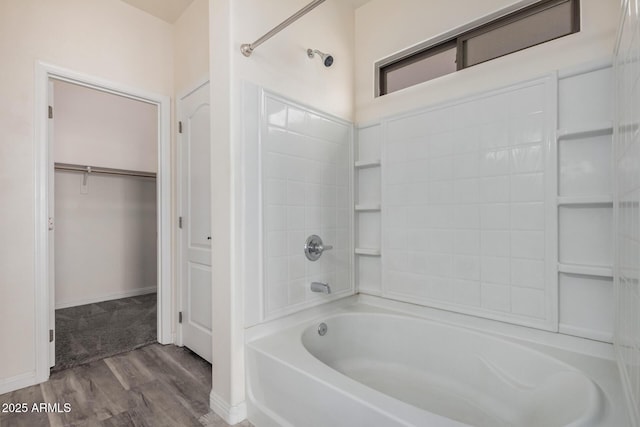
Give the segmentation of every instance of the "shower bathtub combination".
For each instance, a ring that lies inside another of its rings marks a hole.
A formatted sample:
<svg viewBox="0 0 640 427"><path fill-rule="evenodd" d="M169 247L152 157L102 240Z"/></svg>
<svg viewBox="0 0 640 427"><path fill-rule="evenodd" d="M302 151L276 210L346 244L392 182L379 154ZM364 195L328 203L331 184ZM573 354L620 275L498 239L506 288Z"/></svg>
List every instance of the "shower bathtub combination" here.
<svg viewBox="0 0 640 427"><path fill-rule="evenodd" d="M384 142L378 136L436 123L438 114L483 111L484 104L512 105L517 99L526 110L525 118L547 113L535 132L527 127L521 134L534 139L553 134L558 77L547 76L402 116L360 129L352 153L350 124L250 84L244 85L246 116L255 130L246 142L248 157L247 170L255 171L246 190L247 206L261 207L265 215L247 226L262 245L252 246L250 273L254 283L261 283L261 291L247 298L245 340L246 397L248 418L256 427L397 426L476 426L481 427L630 426L613 347L605 335L587 339L569 330L559 331L555 298L567 279L557 268L557 258L552 249L557 211L551 192L513 192L514 197L530 197L511 203L513 213L527 207L526 215L505 220L526 230L494 231L502 226L492 215L483 217L487 229L464 230L454 236L483 235L485 247L492 237L510 234L511 258L503 257L513 271L506 277L493 277L497 282L510 283L507 299L489 299L483 303L507 305L486 307L473 299L484 287L467 264L467 270L455 270L438 251L451 251L450 258L467 260L473 241L455 245L444 239L412 239L421 244L428 242L431 251L416 252L412 263L404 262L409 239L397 236L421 235L415 223L429 219L437 222L422 225L446 233L450 218L439 206L409 206L416 215L401 215L405 206L390 198L403 192L388 182L402 175L411 159L394 162L400 139ZM360 194L355 195L357 220L349 219L353 192L364 189L364 173L354 185L348 171L354 156L369 152L355 166L364 164L380 188L368 191L390 205L381 216L378 199L367 205ZM513 175L515 184L533 176L541 184L552 173L551 162L532 155L539 172ZM362 239L366 231L377 230L378 250L363 250ZM320 259L304 256L304 248L332 249ZM481 206L495 213L507 202L488 202ZM462 286L474 282L458 280L463 274L476 277L476 288ZM502 272L492 264L483 265L483 275ZM428 194L425 181L419 181L414 194ZM606 77L607 67L583 72ZM350 252L367 255L352 266ZM465 213L481 207L462 201ZM311 247L304 236L323 238ZM543 146L547 157L553 151L549 143ZM544 94L534 102L527 101L535 93ZM515 117L513 128L526 128ZM359 281L357 289L352 278L352 267ZM355 228L361 241L350 240ZM542 153L542 142L530 149ZM487 246L488 258L498 249ZM532 212L530 204L546 207ZM375 140L375 151L364 145ZM484 111L485 117L503 110ZM430 133L426 140L440 141ZM387 172L378 170L383 162Z"/></svg>
<svg viewBox="0 0 640 427"><path fill-rule="evenodd" d="M627 426L622 397L608 378L615 377L616 367L607 348L599 343L572 343L572 339L493 321L474 319L474 324L482 323L483 330L476 329L467 317L435 310L414 309L414 314L400 314L413 311L409 304L387 302L375 297L360 296L334 303L303 316L295 316L251 335L246 348L249 419L259 426L491 426ZM513 337L524 333L526 340Z"/></svg>
<svg viewBox="0 0 640 427"><path fill-rule="evenodd" d="M614 264L609 250L615 201L610 160L614 126L604 94L609 94L615 71L609 59L546 73L433 104L415 105L405 111L374 111L375 119L356 124L247 81L242 82L243 150L239 165L245 172L243 200L246 210L260 215L245 217L245 280L251 287L245 294L245 382L248 419L257 427L450 426L501 427L624 426L639 425L633 418L633 385L638 386L636 344L632 341L620 352L621 340L637 332L634 312L627 336L614 331ZM317 0L257 40L240 48L247 58L262 43L321 2ZM308 47L308 58L320 57L325 68L333 65L333 55ZM627 365L616 364L616 352L629 359ZM310 258L308 249L321 248Z"/></svg>

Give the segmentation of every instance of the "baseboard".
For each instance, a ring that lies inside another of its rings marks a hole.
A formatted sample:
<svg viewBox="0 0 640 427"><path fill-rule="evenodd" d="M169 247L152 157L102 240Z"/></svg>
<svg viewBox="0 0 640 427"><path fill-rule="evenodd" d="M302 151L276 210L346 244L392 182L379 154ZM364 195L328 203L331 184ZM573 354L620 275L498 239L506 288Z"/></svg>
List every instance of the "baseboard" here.
<svg viewBox="0 0 640 427"><path fill-rule="evenodd" d="M0 379L0 395L6 393L34 385L39 383L36 372L32 371L4 379Z"/></svg>
<svg viewBox="0 0 640 427"><path fill-rule="evenodd" d="M136 296L157 292L157 286L153 286L130 290L107 294L92 297L69 301L56 302L55 309L60 309L89 304L112 300Z"/></svg>
<svg viewBox="0 0 640 427"><path fill-rule="evenodd" d="M225 400L216 395L212 391L210 395L210 408L228 424L232 426L246 419L247 415L247 409L246 404L244 401L234 406L230 406Z"/></svg>

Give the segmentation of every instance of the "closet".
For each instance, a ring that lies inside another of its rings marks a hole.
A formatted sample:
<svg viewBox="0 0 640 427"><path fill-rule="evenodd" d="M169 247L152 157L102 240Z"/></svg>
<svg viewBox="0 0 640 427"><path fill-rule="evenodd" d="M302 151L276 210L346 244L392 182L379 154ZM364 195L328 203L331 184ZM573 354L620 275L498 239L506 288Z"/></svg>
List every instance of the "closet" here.
<svg viewBox="0 0 640 427"><path fill-rule="evenodd" d="M55 232L53 250L55 277L55 371L133 349L157 341L157 193L156 186L158 131L158 113L156 105L59 80L50 80L51 115L54 190L53 195Z"/></svg>

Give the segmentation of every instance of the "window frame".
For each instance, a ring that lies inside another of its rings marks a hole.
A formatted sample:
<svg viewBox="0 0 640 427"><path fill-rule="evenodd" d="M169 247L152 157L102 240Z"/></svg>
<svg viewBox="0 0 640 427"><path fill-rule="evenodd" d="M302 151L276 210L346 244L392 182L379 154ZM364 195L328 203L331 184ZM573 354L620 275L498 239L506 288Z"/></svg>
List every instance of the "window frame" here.
<svg viewBox="0 0 640 427"><path fill-rule="evenodd" d="M387 81L386 77L388 73L405 67L443 52L457 47L456 40L450 40L445 42L444 42L414 53L408 56L384 66L380 66L377 73L379 76L379 86L380 96L386 94L387 94ZM456 70L460 70L458 65L456 62Z"/></svg>
<svg viewBox="0 0 640 427"><path fill-rule="evenodd" d="M521 3L510 8L466 25L446 34L413 47L380 61L375 64L375 97L387 95L386 75L390 72L437 54L452 47L456 47L456 71L467 68L563 37L580 32L581 28L581 14L580 0L538 0L531 2ZM472 65L467 65L466 42L473 38L519 21L564 3L570 3L571 9L571 29L569 33L559 36L482 61Z"/></svg>

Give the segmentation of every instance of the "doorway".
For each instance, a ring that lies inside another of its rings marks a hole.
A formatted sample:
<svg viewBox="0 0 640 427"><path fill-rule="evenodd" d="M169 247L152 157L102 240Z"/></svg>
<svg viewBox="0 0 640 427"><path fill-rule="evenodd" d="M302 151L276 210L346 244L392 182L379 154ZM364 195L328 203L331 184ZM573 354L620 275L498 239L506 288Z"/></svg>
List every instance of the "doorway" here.
<svg viewBox="0 0 640 427"><path fill-rule="evenodd" d="M157 287L157 341L165 345L174 341L171 329L171 263L170 240L171 233L170 210L170 109L169 97L143 91L39 62L36 68L36 176L36 225L36 265L37 308L35 318L37 330L36 352L38 381L45 381L49 375L49 367L55 359L55 277L54 263L55 259L54 237L56 222L53 212L54 200L54 175L55 160L52 134L53 130L51 116L55 116L55 109L50 109L55 100L51 91L51 82L57 81L148 104L155 108L156 122L156 143L157 153L152 161L157 165L156 192L157 207L155 233L157 237L155 283ZM88 172L76 177L80 178L78 192L84 191L93 183L99 185L95 176Z"/></svg>
<svg viewBox="0 0 640 427"><path fill-rule="evenodd" d="M156 186L158 131L157 105L51 78L49 126L50 144L53 150L54 172L51 178L53 189L49 196L53 227L50 233L55 316L54 324L55 359L51 370L58 371L135 349L157 341L157 195Z"/></svg>

